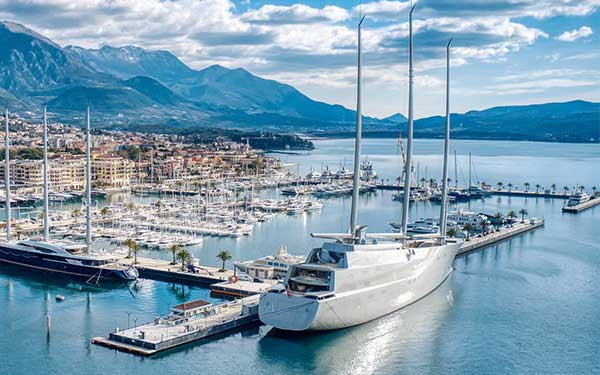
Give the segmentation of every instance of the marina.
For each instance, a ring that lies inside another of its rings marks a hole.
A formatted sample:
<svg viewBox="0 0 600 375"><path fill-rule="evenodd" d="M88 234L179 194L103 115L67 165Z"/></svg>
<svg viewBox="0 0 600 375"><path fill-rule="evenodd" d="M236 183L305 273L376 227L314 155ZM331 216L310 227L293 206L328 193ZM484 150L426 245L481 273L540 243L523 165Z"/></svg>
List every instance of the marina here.
<svg viewBox="0 0 600 375"><path fill-rule="evenodd" d="M585 210L593 207L600 204L600 197L596 196L597 197L590 198L590 199L580 203L577 203L573 205L568 205L568 204L562 207L562 212L569 213L574 213L576 214Z"/></svg>

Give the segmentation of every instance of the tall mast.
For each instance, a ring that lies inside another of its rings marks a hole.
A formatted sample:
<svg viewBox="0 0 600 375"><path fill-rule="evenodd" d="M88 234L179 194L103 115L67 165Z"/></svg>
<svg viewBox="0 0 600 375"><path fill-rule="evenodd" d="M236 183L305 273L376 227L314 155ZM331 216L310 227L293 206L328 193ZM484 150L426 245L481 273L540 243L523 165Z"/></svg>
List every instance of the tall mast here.
<svg viewBox="0 0 600 375"><path fill-rule="evenodd" d="M87 251L90 252L91 238L91 153L90 146L91 141L90 126L90 109L88 104L86 111L86 241Z"/></svg>
<svg viewBox="0 0 600 375"><path fill-rule="evenodd" d="M448 183L448 164L449 152L450 130L450 45L453 39L449 39L446 50L446 64L447 62L446 71L446 124L445 133L444 156L442 187L442 198L440 214L440 231L443 241L445 241L446 235L447 217Z"/></svg>
<svg viewBox="0 0 600 375"><path fill-rule="evenodd" d="M411 180L412 153L413 133L413 82L414 78L413 65L413 46L412 23L412 14L416 5L413 5L409 12L409 77L408 110L408 123L407 146L406 164L404 179L404 190L402 220L402 233L406 235L407 231L409 208L409 204Z"/></svg>
<svg viewBox="0 0 600 375"><path fill-rule="evenodd" d="M469 190L472 185L472 177L471 170L472 164L471 160L472 156L471 157L471 152L469 152Z"/></svg>
<svg viewBox="0 0 600 375"><path fill-rule="evenodd" d="M44 241L49 241L49 218L48 195L48 162L47 147L48 143L47 134L47 109L44 105L43 114L43 206L43 237Z"/></svg>
<svg viewBox="0 0 600 375"><path fill-rule="evenodd" d="M457 172L457 161L456 150L454 150L454 165L455 183L455 189L459 188L458 187Z"/></svg>
<svg viewBox="0 0 600 375"><path fill-rule="evenodd" d="M350 233L354 234L356 227L358 208L358 199L360 187L360 160L361 148L362 126L362 114L361 81L362 77L361 72L362 65L361 46L361 27L365 17L363 15L358 23L357 66L357 97L356 120L356 131L355 144L354 163L353 186L351 211L350 226Z"/></svg>
<svg viewBox="0 0 600 375"><path fill-rule="evenodd" d="M8 242L11 238L11 204L10 181L10 166L9 149L10 145L9 134L9 117L8 108L6 108L5 113L5 184L6 194L5 198L6 224L6 238Z"/></svg>

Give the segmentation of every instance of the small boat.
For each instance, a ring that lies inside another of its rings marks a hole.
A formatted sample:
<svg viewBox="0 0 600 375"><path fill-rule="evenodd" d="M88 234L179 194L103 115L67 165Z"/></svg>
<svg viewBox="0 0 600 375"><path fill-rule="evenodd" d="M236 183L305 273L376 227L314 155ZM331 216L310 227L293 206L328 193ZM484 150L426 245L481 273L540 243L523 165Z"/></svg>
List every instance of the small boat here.
<svg viewBox="0 0 600 375"><path fill-rule="evenodd" d="M66 299L65 298L63 295L59 294L55 296L55 300L58 302L62 302Z"/></svg>

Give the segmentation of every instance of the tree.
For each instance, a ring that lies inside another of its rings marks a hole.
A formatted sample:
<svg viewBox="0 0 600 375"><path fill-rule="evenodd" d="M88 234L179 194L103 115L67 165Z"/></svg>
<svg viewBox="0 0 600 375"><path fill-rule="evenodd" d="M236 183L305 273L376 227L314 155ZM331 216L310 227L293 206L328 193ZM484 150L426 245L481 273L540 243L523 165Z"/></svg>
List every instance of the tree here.
<svg viewBox="0 0 600 375"><path fill-rule="evenodd" d="M525 216L528 214L528 213L526 209L523 208L519 210L519 214L521 215L521 221L523 224Z"/></svg>
<svg viewBox="0 0 600 375"><path fill-rule="evenodd" d="M502 188L504 184L502 182L498 182L497 185L499 191L503 189Z"/></svg>
<svg viewBox="0 0 600 375"><path fill-rule="evenodd" d="M451 228L447 230L446 235L449 237L455 237L457 233L456 229L452 228Z"/></svg>
<svg viewBox="0 0 600 375"><path fill-rule="evenodd" d="M136 264L138 263L137 258L137 256L141 249L139 245L138 244L134 242L134 245L131 250L133 251L134 255L134 264Z"/></svg>
<svg viewBox="0 0 600 375"><path fill-rule="evenodd" d="M107 216L109 212L109 208L106 206L101 209L101 215L103 216Z"/></svg>
<svg viewBox="0 0 600 375"><path fill-rule="evenodd" d="M183 249L183 246L179 243L174 243L170 245L169 250L171 251L173 258L171 264L174 265L177 263L176 259L176 255L179 250Z"/></svg>
<svg viewBox="0 0 600 375"><path fill-rule="evenodd" d="M541 186L539 185L541 184L537 184L535 185L536 191L536 193L538 193Z"/></svg>
<svg viewBox="0 0 600 375"><path fill-rule="evenodd" d="M182 248L182 249L178 251L175 258L181 262L181 270L184 271L185 269L185 264L190 262L192 258L190 253L186 250Z"/></svg>
<svg viewBox="0 0 600 375"><path fill-rule="evenodd" d="M469 241L470 239L470 235L474 228L472 224L468 223L466 223L463 227L463 228L467 233L466 241Z"/></svg>
<svg viewBox="0 0 600 375"><path fill-rule="evenodd" d="M524 184L525 190L525 192L528 192L530 185L530 183L529 182L525 182Z"/></svg>
<svg viewBox="0 0 600 375"><path fill-rule="evenodd" d="M553 194L554 193L556 192L557 185L553 183L551 186L551 190Z"/></svg>
<svg viewBox="0 0 600 375"><path fill-rule="evenodd" d="M596 194L597 187L596 186L592 186L592 195L595 196Z"/></svg>
<svg viewBox="0 0 600 375"><path fill-rule="evenodd" d="M510 192L512 189L513 185L514 184L510 183L506 186L508 186L508 191Z"/></svg>
<svg viewBox="0 0 600 375"><path fill-rule="evenodd" d="M563 189L564 191L564 195L566 195L569 190L569 187L568 186L564 186Z"/></svg>
<svg viewBox="0 0 600 375"><path fill-rule="evenodd" d="M516 213L512 210L508 212L507 217L512 220L513 219L516 217Z"/></svg>
<svg viewBox="0 0 600 375"><path fill-rule="evenodd" d="M137 245L135 241L131 238L128 238L125 243L127 245L128 249L128 253L127 258L131 258L132 256L132 249Z"/></svg>
<svg viewBox="0 0 600 375"><path fill-rule="evenodd" d="M503 222L502 221L503 216L500 212L496 212L494 216L494 219L499 223Z"/></svg>
<svg viewBox="0 0 600 375"><path fill-rule="evenodd" d="M226 250L221 250L217 255L216 257L220 259L222 262L222 266L220 270L220 272L224 272L225 270L225 262L228 260L232 259L232 257L230 253Z"/></svg>

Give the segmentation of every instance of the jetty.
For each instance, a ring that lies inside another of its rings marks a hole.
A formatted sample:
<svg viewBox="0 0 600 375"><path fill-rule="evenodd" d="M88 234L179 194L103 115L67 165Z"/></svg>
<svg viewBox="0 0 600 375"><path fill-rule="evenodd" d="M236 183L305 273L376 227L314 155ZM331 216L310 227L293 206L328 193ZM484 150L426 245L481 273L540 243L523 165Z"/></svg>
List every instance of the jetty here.
<svg viewBox="0 0 600 375"><path fill-rule="evenodd" d="M540 219L534 219L532 218L519 222L507 227L502 227L496 231L488 234L470 238L469 241L465 241L463 245L458 251L457 256L465 254L479 249L519 235L540 228L544 226L544 221Z"/></svg>
<svg viewBox="0 0 600 375"><path fill-rule="evenodd" d="M138 257L136 264L133 259L129 260L124 260L124 264L129 265L134 265L138 271L141 278L177 283L182 283L188 285L197 285L204 286L229 280L235 273L231 270L221 270L217 268L201 265L189 265L182 270L181 264L173 264L168 261L156 259Z"/></svg>
<svg viewBox="0 0 600 375"><path fill-rule="evenodd" d="M260 282L237 280L236 282L230 281L221 282L213 284L210 287L212 294L238 298L239 297L245 297L259 294L265 292L278 283L278 280L269 279L265 279Z"/></svg>
<svg viewBox="0 0 600 375"><path fill-rule="evenodd" d="M595 206L600 204L600 197L596 197L587 201L574 206L572 206L566 205L562 207L562 212L569 213L574 213L576 214L587 209Z"/></svg>
<svg viewBox="0 0 600 375"><path fill-rule="evenodd" d="M94 344L142 356L149 356L182 345L240 329L254 323L259 323L258 310L259 296L251 296L244 298L216 305L203 300L190 301L173 307L170 314L164 317L160 317L149 323L121 330L117 328L106 337L95 337L90 341Z"/></svg>
<svg viewBox="0 0 600 375"><path fill-rule="evenodd" d="M510 190L504 190L492 189L489 190L490 194L495 195L507 196L526 197L547 198L560 199L569 199L570 195L562 192L550 191L532 191Z"/></svg>

